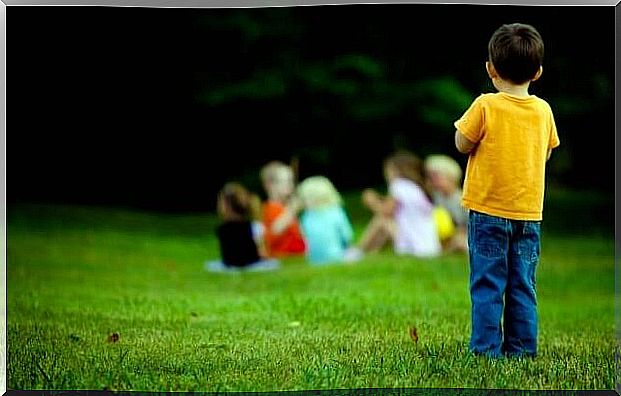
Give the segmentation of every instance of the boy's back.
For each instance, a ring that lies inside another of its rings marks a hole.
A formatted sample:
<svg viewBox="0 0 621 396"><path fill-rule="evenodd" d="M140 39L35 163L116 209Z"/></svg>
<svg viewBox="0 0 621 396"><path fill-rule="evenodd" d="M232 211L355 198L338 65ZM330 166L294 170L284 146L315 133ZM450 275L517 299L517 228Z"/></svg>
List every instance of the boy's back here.
<svg viewBox="0 0 621 396"><path fill-rule="evenodd" d="M541 78L544 47L542 38L533 26L521 24L502 25L494 33L488 44L489 59L486 63L486 71L498 93L479 96L460 120L454 123L457 129L455 137L456 148L463 153L469 153L462 203L469 209L468 234L472 330L469 349L474 353L493 357L508 356L537 356L538 317L535 274L540 254L540 238L546 162L553 148L560 145L551 110L548 103L528 93L530 83Z"/></svg>
<svg viewBox="0 0 621 396"><path fill-rule="evenodd" d="M560 145L551 109L547 102L535 96L520 97L501 92L493 94L484 94L478 97L461 119L455 122L455 126L469 141L478 142L477 147L470 156L467 168L462 201L464 206L473 210L509 219L538 221L542 219L544 189L545 167L548 150Z"/></svg>

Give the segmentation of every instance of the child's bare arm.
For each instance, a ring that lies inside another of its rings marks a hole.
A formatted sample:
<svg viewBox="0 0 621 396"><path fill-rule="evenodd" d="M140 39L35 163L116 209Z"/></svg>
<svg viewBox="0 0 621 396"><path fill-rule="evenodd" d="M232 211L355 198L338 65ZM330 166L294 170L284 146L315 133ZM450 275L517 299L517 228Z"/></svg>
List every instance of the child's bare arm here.
<svg viewBox="0 0 621 396"><path fill-rule="evenodd" d="M375 191L371 189L366 189L363 193L363 202L373 213L378 214L385 216L391 216L394 212L396 205L395 200L391 197L383 197Z"/></svg>
<svg viewBox="0 0 621 396"><path fill-rule="evenodd" d="M382 207L382 199L380 195L376 191L372 189L365 189L362 194L362 200L366 207L370 209L372 212L377 213L381 211Z"/></svg>
<svg viewBox="0 0 621 396"><path fill-rule="evenodd" d="M546 161L550 159L552 151L552 148L548 148L547 154Z"/></svg>
<svg viewBox="0 0 621 396"><path fill-rule="evenodd" d="M470 153L475 146L476 144L467 139L462 133L457 130L455 134L455 145L459 152L466 154L466 153Z"/></svg>
<svg viewBox="0 0 621 396"><path fill-rule="evenodd" d="M379 208L380 203L381 199L380 195L376 191L371 188L366 188L362 193L362 203L373 212L376 212Z"/></svg>
<svg viewBox="0 0 621 396"><path fill-rule="evenodd" d="M392 217L394 214L396 207L396 200L393 198L389 196L384 199L382 207L382 211L384 215Z"/></svg>
<svg viewBox="0 0 621 396"><path fill-rule="evenodd" d="M292 199L287 206L284 212L275 220L271 226L271 230L274 235L279 235L287 229L297 218L297 214L300 209L300 202L296 199Z"/></svg>

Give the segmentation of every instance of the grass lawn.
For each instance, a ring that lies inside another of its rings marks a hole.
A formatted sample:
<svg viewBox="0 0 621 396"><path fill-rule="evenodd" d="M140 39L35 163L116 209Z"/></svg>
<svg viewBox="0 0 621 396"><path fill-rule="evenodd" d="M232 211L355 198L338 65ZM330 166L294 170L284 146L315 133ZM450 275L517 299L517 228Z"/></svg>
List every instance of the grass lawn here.
<svg viewBox="0 0 621 396"><path fill-rule="evenodd" d="M610 222L602 226L598 215L612 217L612 199L558 192L547 201L549 221L545 223L537 282L539 305L539 355L536 359L492 361L467 354L470 323L467 257L455 255L429 260L393 256L389 251L370 256L355 266L310 267L301 259L286 260L281 270L270 273L212 274L203 271L202 261L218 256L217 242L212 232L217 220L210 214L174 215L116 209L36 205L9 206L7 213L7 388L12 389L63 389L165 391L256 391L402 387L429 388L607 389L615 387L614 242ZM366 219L354 201L347 200L358 234ZM568 217L582 215L573 233ZM420 338L416 344L408 333L414 325ZM109 337L114 333L119 334L116 343Z"/></svg>

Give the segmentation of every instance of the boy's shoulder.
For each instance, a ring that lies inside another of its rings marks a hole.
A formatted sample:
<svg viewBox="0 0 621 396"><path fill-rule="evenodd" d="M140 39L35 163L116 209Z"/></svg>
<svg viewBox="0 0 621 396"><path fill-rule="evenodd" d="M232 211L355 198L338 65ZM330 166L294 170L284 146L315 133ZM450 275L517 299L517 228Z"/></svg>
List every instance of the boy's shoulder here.
<svg viewBox="0 0 621 396"><path fill-rule="evenodd" d="M484 103L497 100L499 96L500 93L496 92L497 93L482 93L477 97L474 99L473 103Z"/></svg>
<svg viewBox="0 0 621 396"><path fill-rule="evenodd" d="M472 101L471 108L480 108L482 109L490 106L494 106L501 98L498 93L482 93Z"/></svg>
<svg viewBox="0 0 621 396"><path fill-rule="evenodd" d="M545 100L535 95L531 95L531 96L535 102L539 104L542 107L550 111L552 110L550 104Z"/></svg>
<svg viewBox="0 0 621 396"><path fill-rule="evenodd" d="M540 105L545 107L550 108L549 103L545 100L535 95L530 95L526 97L517 96L505 93L499 92L493 93L483 93L478 96L473 102L488 103L506 102L527 103L531 103Z"/></svg>

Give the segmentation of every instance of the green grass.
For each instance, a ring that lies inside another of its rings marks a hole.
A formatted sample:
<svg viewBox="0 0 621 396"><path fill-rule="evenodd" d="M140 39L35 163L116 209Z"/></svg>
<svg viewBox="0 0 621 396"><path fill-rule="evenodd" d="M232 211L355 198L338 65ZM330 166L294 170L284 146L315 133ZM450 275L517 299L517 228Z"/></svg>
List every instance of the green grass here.
<svg viewBox="0 0 621 396"><path fill-rule="evenodd" d="M177 216L116 209L28 205L10 206L7 212L7 385L9 389L66 389L164 391L266 391L281 390L402 387L431 388L613 389L615 384L614 269L614 239L605 226L576 235L544 229L541 264L538 269L539 327L539 356L535 359L496 361L473 357L466 352L470 326L467 257L456 255L430 260L396 257L387 252L368 257L356 266L311 267L299 259L287 260L281 270L271 273L212 274L202 271L203 260L217 257L217 243L212 232L216 219L207 214ZM348 198L357 233L366 220L355 199ZM409 336L409 328L416 325L420 339L415 344ZM119 342L109 343L106 337L115 332L120 335Z"/></svg>

